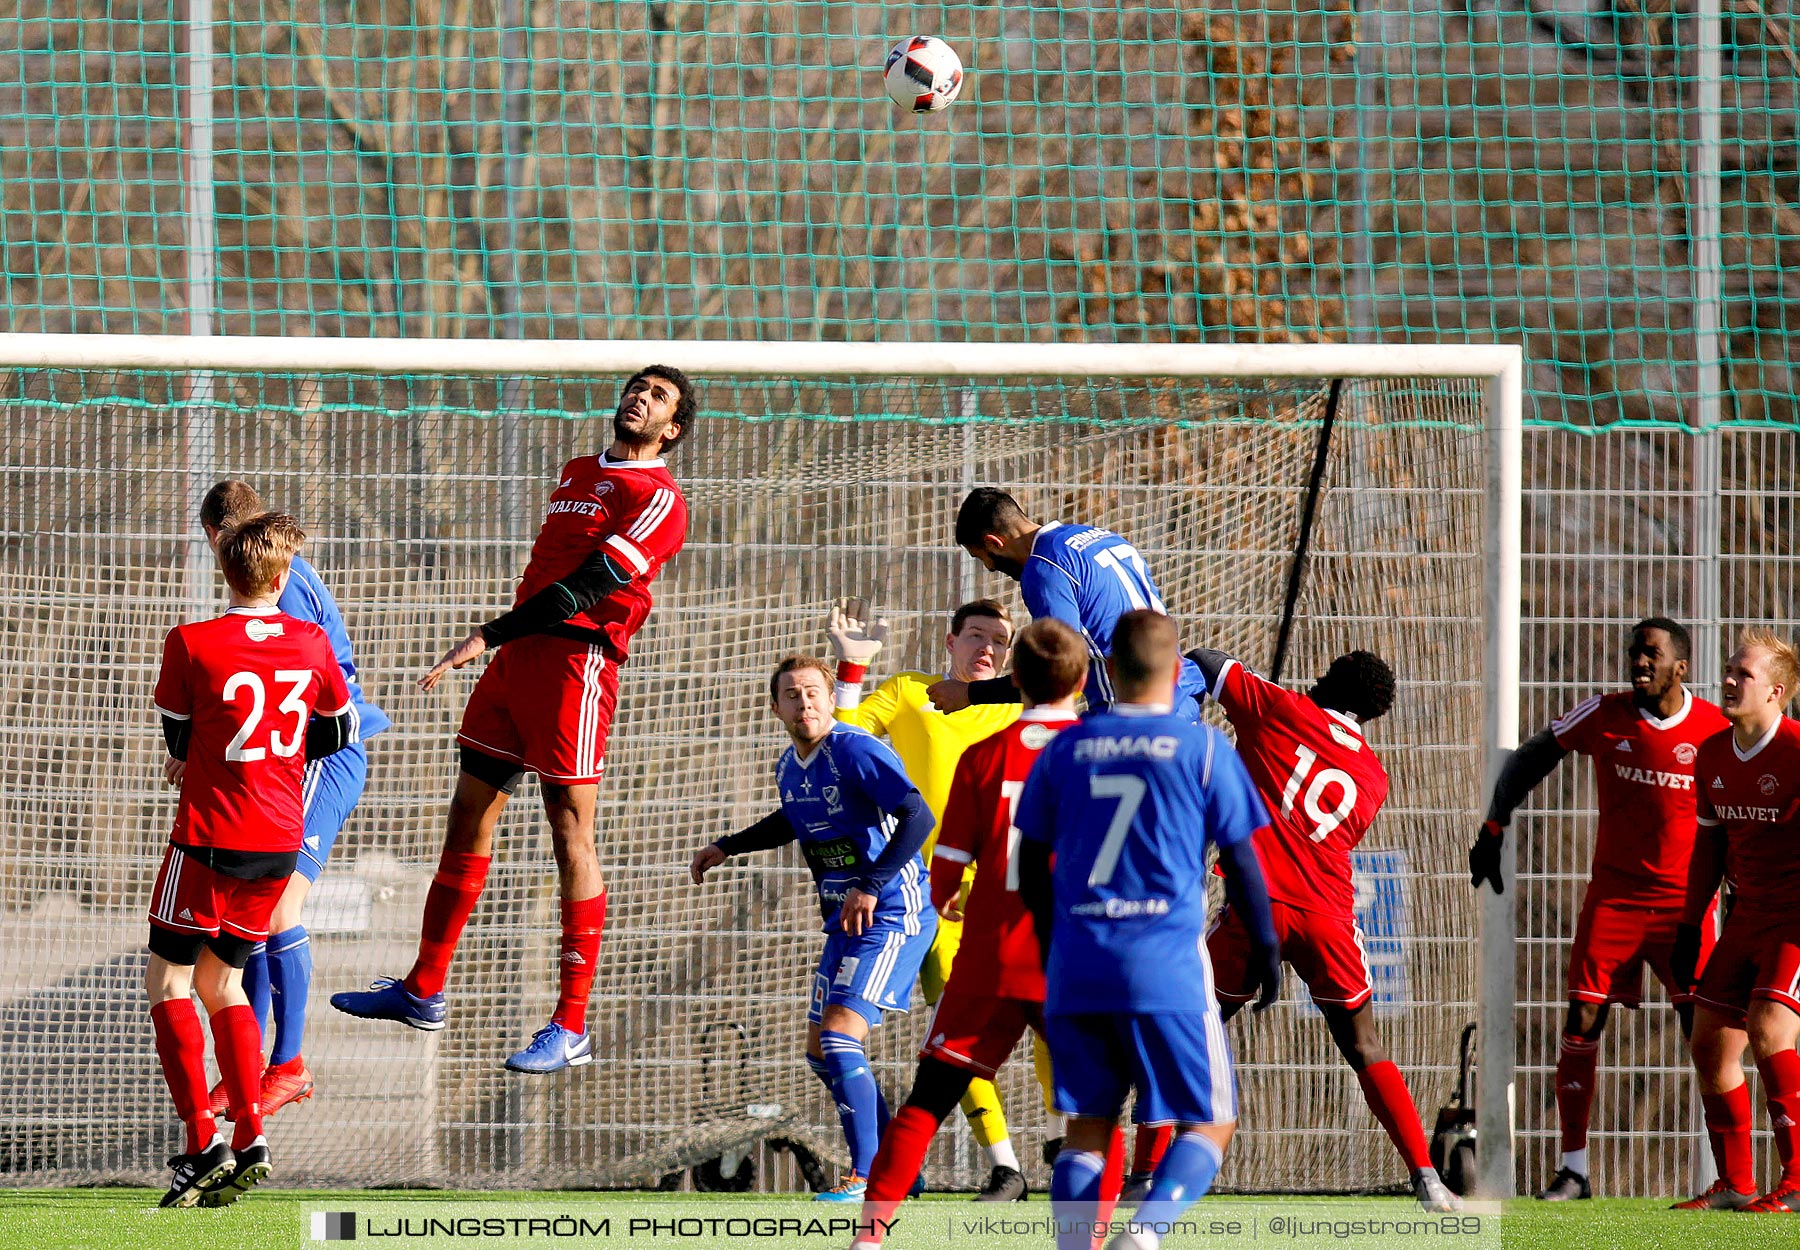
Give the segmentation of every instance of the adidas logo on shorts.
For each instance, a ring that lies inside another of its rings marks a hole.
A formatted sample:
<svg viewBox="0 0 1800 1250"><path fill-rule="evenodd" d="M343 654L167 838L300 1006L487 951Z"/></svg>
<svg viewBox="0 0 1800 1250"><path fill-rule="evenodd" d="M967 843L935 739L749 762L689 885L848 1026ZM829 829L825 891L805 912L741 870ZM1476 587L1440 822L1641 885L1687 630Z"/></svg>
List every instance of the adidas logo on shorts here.
<svg viewBox="0 0 1800 1250"><path fill-rule="evenodd" d="M178 914L178 919L186 921L192 921L193 917L190 909L184 907Z"/></svg>

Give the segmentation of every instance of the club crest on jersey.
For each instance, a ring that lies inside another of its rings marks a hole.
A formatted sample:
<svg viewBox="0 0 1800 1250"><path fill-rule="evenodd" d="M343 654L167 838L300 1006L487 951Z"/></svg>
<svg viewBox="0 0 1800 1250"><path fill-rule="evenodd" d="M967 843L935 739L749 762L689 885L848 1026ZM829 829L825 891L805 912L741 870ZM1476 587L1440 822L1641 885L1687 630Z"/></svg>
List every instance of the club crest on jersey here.
<svg viewBox="0 0 1800 1250"><path fill-rule="evenodd" d="M245 630L247 637L254 642L261 642L284 634L284 626L281 622L265 621L252 618L246 621Z"/></svg>
<svg viewBox="0 0 1800 1250"><path fill-rule="evenodd" d="M1025 725L1020 734L1020 743L1029 750L1040 750L1054 738L1056 732L1046 725L1033 723Z"/></svg>
<svg viewBox="0 0 1800 1250"><path fill-rule="evenodd" d="M1690 765L1696 760L1697 750L1695 744L1684 742L1677 745L1674 751L1674 756L1678 763L1685 765Z"/></svg>
<svg viewBox="0 0 1800 1250"><path fill-rule="evenodd" d="M1758 780L1758 788L1760 793L1765 796L1772 796L1777 790L1779 783L1777 778L1772 774L1762 774Z"/></svg>
<svg viewBox="0 0 1800 1250"><path fill-rule="evenodd" d="M839 814L843 809L841 802L841 793L840 788L834 785L826 785L822 789L823 796L828 805L828 814Z"/></svg>

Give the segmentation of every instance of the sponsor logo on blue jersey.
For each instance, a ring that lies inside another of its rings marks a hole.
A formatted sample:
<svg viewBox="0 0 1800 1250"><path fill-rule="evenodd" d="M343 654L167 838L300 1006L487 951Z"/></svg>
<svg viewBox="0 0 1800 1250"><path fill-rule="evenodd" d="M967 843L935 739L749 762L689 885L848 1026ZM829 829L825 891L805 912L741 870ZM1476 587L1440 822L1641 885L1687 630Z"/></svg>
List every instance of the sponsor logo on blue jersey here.
<svg viewBox="0 0 1800 1250"><path fill-rule="evenodd" d="M828 925L835 918L846 892L885 848L894 828L891 813L915 787L892 750L873 736L854 727L838 723L804 763L790 745L777 764L777 783L782 805L819 892L822 916ZM877 905L876 924L895 924L914 932L927 905L922 857L917 856L882 889Z"/></svg>

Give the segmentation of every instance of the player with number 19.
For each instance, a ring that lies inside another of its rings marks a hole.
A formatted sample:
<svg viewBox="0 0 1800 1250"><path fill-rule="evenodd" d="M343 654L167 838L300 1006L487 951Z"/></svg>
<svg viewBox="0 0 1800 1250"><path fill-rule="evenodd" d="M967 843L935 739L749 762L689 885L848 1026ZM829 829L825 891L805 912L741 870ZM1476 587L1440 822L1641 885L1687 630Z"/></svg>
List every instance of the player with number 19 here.
<svg viewBox="0 0 1800 1250"><path fill-rule="evenodd" d="M1456 1210L1460 1205L1431 1164L1428 1144L1404 1077L1381 1044L1370 1008L1373 987L1354 910L1355 893L1350 852L1363 839L1388 795L1389 779L1361 727L1389 711L1395 694L1393 672L1381 658L1364 650L1340 655L1306 694L1290 691L1251 672L1221 650L1199 649L1189 653L1234 728L1239 753L1272 815L1255 841L1281 945L1281 956L1307 984L1337 1047L1354 1071L1368 1103L1410 1171L1415 1196L1428 1211ZM1207 939L1227 1020L1257 991L1251 937L1241 914L1229 907Z"/></svg>

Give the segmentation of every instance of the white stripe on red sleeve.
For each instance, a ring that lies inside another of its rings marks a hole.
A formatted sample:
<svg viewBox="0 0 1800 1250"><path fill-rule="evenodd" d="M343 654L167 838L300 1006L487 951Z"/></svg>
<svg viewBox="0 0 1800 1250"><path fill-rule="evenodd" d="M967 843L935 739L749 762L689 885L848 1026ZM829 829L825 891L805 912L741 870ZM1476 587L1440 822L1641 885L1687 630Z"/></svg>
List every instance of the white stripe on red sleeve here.
<svg viewBox="0 0 1800 1250"><path fill-rule="evenodd" d="M613 535L604 540L603 546L620 556L632 569L638 575L642 575L649 570L649 558L638 545L621 535Z"/></svg>
<svg viewBox="0 0 1800 1250"><path fill-rule="evenodd" d="M658 488L647 505L626 532L627 537L640 541L648 538L670 513L674 503L674 492L666 488Z"/></svg>

